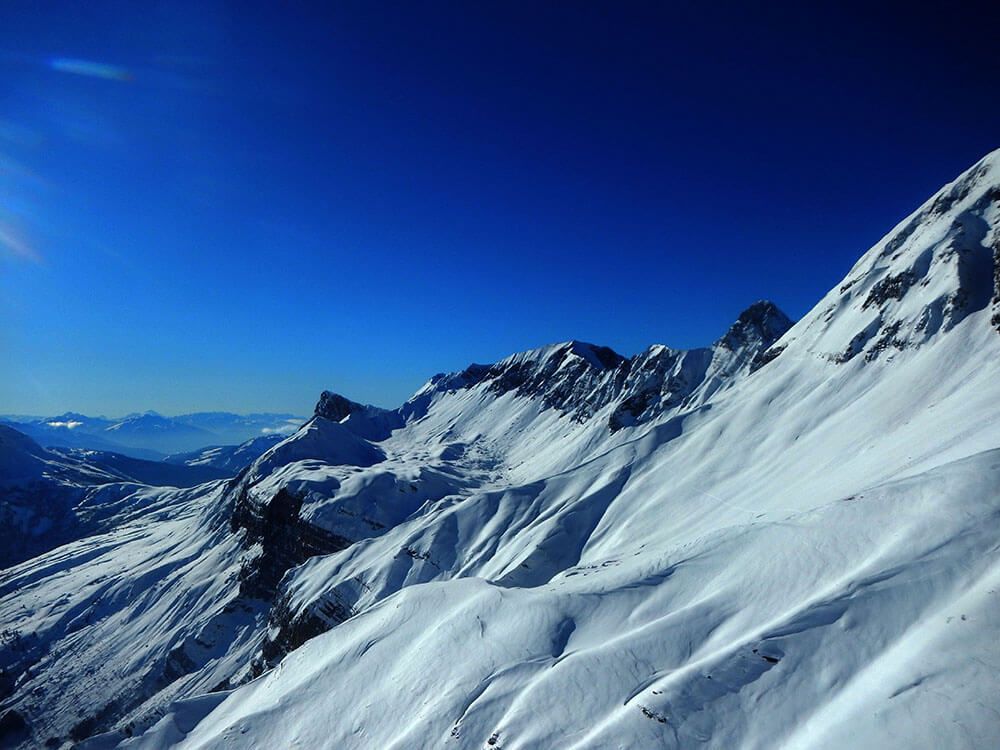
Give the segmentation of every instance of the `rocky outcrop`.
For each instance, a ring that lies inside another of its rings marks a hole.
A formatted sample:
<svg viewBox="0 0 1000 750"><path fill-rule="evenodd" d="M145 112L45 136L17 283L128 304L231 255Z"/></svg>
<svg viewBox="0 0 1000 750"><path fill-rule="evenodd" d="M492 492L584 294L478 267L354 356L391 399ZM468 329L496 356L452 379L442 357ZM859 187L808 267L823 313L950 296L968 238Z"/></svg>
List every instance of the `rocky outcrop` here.
<svg viewBox="0 0 1000 750"><path fill-rule="evenodd" d="M314 415L344 425L349 430L360 437L372 441L380 441L388 437L392 431L403 426L405 420L399 410L389 410L370 405L361 404L350 400L339 394L329 391L323 391L314 411Z"/></svg>
<svg viewBox="0 0 1000 750"><path fill-rule="evenodd" d="M317 404L314 410L314 415L324 417L338 422L344 419L353 413L365 409L363 405L349 400L342 395L329 391L323 391Z"/></svg>
<svg viewBox="0 0 1000 750"><path fill-rule="evenodd" d="M521 396L540 398L548 407L583 417L590 416L586 407L589 393L605 380L604 376L622 366L627 360L609 348L575 341L536 350L538 356L515 356L492 366L483 378L491 392L501 395L512 391Z"/></svg>
<svg viewBox="0 0 1000 750"><path fill-rule="evenodd" d="M793 323L772 301L762 300L753 304L743 311L724 336L716 342L716 346L733 351L738 351L746 347L752 347L758 352L768 348L789 330Z"/></svg>
<svg viewBox="0 0 1000 750"><path fill-rule="evenodd" d="M785 350L786 346L772 346L756 355L750 365L750 371L755 372L778 358Z"/></svg>
<svg viewBox="0 0 1000 750"><path fill-rule="evenodd" d="M777 357L783 349L769 350L792 325L792 321L771 301L758 301L742 312L724 335L711 347L679 351L658 344L629 359L608 348L574 340L516 354L490 366L474 365L459 373L435 376L399 411L407 420L421 417L434 399L447 392L480 386L496 396L514 394L519 397L538 399L547 408L554 409L581 423L608 407L613 407L606 423L612 432L652 419L667 409L679 407L715 392L738 377L755 371Z"/></svg>
<svg viewBox="0 0 1000 750"><path fill-rule="evenodd" d="M612 432L647 421L665 410L682 406L692 395L699 384L703 383L712 361L713 350L708 348L685 351L674 350L663 346L654 346L641 354L634 357L622 366L622 382L618 391L621 395L612 402L617 404L608 419L608 427Z"/></svg>
<svg viewBox="0 0 1000 750"><path fill-rule="evenodd" d="M809 351L819 352L835 363L888 361L887 351L913 351L986 309L990 325L1000 333L1000 236L996 227L1000 210L1000 172L996 156L992 154L943 189L857 262L846 279L839 286L839 295L831 294L822 311L806 318L796 339Z"/></svg>
<svg viewBox="0 0 1000 750"><path fill-rule="evenodd" d="M874 284L862 305L862 310L872 307L880 307L890 299L901 300L907 291L915 282L914 274L908 270L898 274L887 276Z"/></svg>
<svg viewBox="0 0 1000 750"><path fill-rule="evenodd" d="M245 488L235 504L230 523L233 531L245 530L244 546L250 549L259 549L258 553L245 561L241 573L241 595L268 600L273 599L284 573L314 556L329 554L347 548L351 541L301 520L299 514L303 500L283 487L264 503L256 501Z"/></svg>
<svg viewBox="0 0 1000 750"><path fill-rule="evenodd" d="M994 291L992 301L992 309L991 323L996 331L1000 334L1000 235L994 240L993 249L993 275Z"/></svg>
<svg viewBox="0 0 1000 750"><path fill-rule="evenodd" d="M334 592L298 612L293 606L288 596L284 594L279 596L270 612L268 633L251 667L251 674L258 675L310 639L323 633L348 619L355 613L350 603L339 601Z"/></svg>

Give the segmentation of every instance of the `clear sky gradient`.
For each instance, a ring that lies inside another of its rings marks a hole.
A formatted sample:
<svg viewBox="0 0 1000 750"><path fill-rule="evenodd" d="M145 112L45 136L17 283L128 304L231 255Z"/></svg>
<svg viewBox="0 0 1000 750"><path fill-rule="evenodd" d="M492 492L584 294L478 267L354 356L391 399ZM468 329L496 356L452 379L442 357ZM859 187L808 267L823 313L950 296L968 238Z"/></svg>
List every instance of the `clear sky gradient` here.
<svg viewBox="0 0 1000 750"><path fill-rule="evenodd" d="M323 387L379 405L398 405L430 375L554 341L578 337L631 354L654 342L683 347L709 344L752 301L767 297L798 318L846 273L858 256L941 185L1000 143L996 21L985 8L959 4L894 13L871 7L751 11L716 3L603 4L471 3L335 3L335 9L280 3L4 3L0 15L0 413L262 410L307 412Z"/></svg>

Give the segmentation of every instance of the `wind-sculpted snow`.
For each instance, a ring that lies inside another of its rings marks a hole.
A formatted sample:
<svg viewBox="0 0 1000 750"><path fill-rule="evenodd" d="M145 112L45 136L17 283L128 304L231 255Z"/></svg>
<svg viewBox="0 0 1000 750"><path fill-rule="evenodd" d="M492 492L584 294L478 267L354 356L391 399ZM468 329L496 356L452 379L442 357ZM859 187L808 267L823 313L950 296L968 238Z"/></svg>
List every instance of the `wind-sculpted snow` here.
<svg viewBox="0 0 1000 750"><path fill-rule="evenodd" d="M1000 477L1000 452L991 452L805 511L723 528L676 546L621 545L615 554L570 567L541 587L508 587L477 577L408 586L290 654L273 672L228 696L184 737L181 747L444 747L693 747L862 746L946 747L965 737L971 746L987 746L996 735L997 716L975 704L988 704L995 689L996 587L1000 582L994 535ZM156 747L161 736L179 740L172 714L133 747ZM933 727L914 720L923 710L950 720Z"/></svg>
<svg viewBox="0 0 1000 750"><path fill-rule="evenodd" d="M657 345L631 358L580 341L556 344L433 378L397 411L377 410L328 392L300 431L271 447L231 480L186 490L94 491L80 507L115 524L0 575L0 616L19 632L0 652L8 682L8 744L25 748L94 735L91 747L628 748L991 747L999 740L997 644L1000 635L1000 340L994 318L1000 158L997 152L941 191L862 258L846 278L795 326L770 302L755 303L710 347L685 351Z"/></svg>

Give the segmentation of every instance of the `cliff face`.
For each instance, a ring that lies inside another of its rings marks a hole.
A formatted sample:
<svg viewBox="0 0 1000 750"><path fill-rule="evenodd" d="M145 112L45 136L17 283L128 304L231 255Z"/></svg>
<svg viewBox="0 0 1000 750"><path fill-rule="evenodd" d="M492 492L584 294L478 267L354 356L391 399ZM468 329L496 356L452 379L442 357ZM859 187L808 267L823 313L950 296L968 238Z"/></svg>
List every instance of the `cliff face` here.
<svg viewBox="0 0 1000 750"><path fill-rule="evenodd" d="M241 594L270 601L274 598L282 577L286 571L313 556L330 554L348 547L353 542L309 523L298 517L303 500L282 487L266 503L254 503L249 500L247 493L243 493L236 501L231 518L231 527L234 532L244 530L243 542L245 547L254 551L255 555L247 560L241 576Z"/></svg>
<svg viewBox="0 0 1000 750"><path fill-rule="evenodd" d="M246 551L240 571L240 597L264 601L269 609L267 633L251 665L249 676L255 676L310 638L329 628L329 624L315 620L310 611L304 613L292 611L280 591L280 584L286 572L314 556L331 554L348 548L354 541L310 523L300 517L302 499L283 487L263 503L253 503L245 489L236 500L229 525L234 533L242 533L242 544Z"/></svg>

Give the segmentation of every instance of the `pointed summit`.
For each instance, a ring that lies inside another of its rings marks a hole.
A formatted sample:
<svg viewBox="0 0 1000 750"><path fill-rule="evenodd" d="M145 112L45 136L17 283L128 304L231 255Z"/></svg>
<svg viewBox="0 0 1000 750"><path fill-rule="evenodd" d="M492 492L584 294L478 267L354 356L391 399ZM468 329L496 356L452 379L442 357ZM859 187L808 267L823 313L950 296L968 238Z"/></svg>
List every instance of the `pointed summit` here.
<svg viewBox="0 0 1000 750"><path fill-rule="evenodd" d="M363 410L364 406L358 403L354 402L339 394L328 390L322 392L319 400L314 410L314 415L323 417L338 422L357 411Z"/></svg>
<svg viewBox="0 0 1000 750"><path fill-rule="evenodd" d="M768 300L760 300L746 308L723 336L717 341L717 345L733 351L737 351L749 345L766 349L784 335L793 325L793 321L772 302Z"/></svg>
<svg viewBox="0 0 1000 750"><path fill-rule="evenodd" d="M328 390L322 392L314 411L314 415L343 425L356 435L368 440L381 440L387 437L392 430L402 425L402 418L398 410L389 410L371 405L354 402L339 394Z"/></svg>

